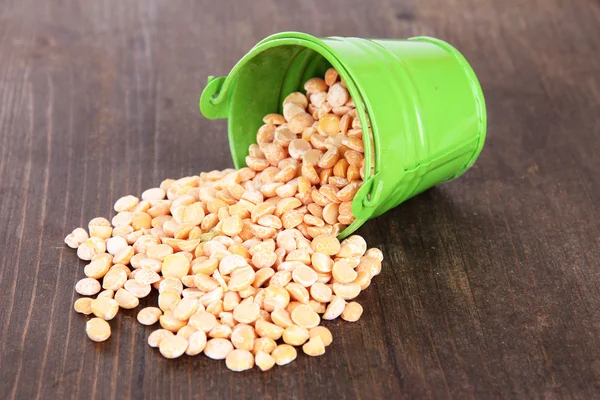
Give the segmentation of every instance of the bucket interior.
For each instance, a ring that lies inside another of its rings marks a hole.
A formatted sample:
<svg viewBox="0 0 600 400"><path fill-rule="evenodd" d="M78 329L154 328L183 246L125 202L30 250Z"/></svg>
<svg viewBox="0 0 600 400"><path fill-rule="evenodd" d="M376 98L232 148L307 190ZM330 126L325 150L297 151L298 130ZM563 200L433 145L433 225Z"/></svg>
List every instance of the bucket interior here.
<svg viewBox="0 0 600 400"><path fill-rule="evenodd" d="M228 91L228 108L229 140L232 157L235 167L240 168L245 166L245 160L250 145L256 143L256 132L263 123L263 117L267 114L276 112L282 114L282 102L290 93L298 91L304 93L304 83L311 78L324 76L328 68L335 67L346 84L356 105L363 130L363 138L365 142L365 182L375 171L375 164L370 152L374 147L373 138L365 128L369 126L368 113L358 89L350 76L335 56L314 43L298 40L285 40L259 44L242 60L236 66L229 75L228 81L222 90ZM337 237L344 238L360 227L366 221L358 218ZM356 196L353 203L363 201Z"/></svg>
<svg viewBox="0 0 600 400"><path fill-rule="evenodd" d="M231 152L236 167L244 166L249 146L255 142L257 129L263 124L262 119L267 114L275 112L282 113L282 103L286 96L293 92L298 91L305 93L303 86L305 81L316 76L324 76L325 71L332 66L322 55L315 51L299 45L280 45L266 50L254 56L239 71L232 85L232 91L230 100L229 125Z"/></svg>

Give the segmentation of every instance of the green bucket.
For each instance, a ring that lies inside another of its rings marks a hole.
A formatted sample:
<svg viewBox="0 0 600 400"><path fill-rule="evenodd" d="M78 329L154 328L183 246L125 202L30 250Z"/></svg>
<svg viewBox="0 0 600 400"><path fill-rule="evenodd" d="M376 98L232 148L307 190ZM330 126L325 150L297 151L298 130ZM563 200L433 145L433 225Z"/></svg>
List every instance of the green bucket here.
<svg viewBox="0 0 600 400"><path fill-rule="evenodd" d="M352 208L356 220L340 234L340 238L348 236L369 219L379 216L404 201L438 184L459 177L474 163L483 146L486 132L486 112L483 94L475 74L463 56L453 47L444 41L427 37L417 37L404 40L382 40L338 37L318 38L303 33L288 32L273 35L261 41L236 64L227 77L210 77L200 99L200 110L205 117L211 119L227 118L231 154L236 168L244 167L249 146L254 142L264 114L282 111L282 102L289 93L303 91L303 83L311 77L321 76L333 65L344 81L354 101L363 131L365 151L365 180L353 201ZM372 131L375 158L371 158L371 142L368 135L368 120Z"/></svg>

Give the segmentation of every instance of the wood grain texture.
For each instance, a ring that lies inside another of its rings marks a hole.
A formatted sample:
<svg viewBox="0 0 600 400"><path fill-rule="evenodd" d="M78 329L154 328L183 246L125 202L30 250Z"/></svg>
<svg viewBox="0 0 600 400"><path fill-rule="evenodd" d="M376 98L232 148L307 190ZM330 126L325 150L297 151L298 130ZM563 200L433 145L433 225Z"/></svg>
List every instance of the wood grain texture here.
<svg viewBox="0 0 600 400"><path fill-rule="evenodd" d="M561 398L600 398L600 67L600 6L598 1L535 0L317 1L99 0L0 0L0 353L0 399L191 399L234 398L238 399ZM135 322L135 311L122 313L112 322L113 338L102 344L91 343L84 334L85 318L72 311L75 282L83 276L83 263L61 242L67 233L97 216L108 216L114 201L123 194L136 194L168 177L178 177L230 166L225 122L203 120L196 105L208 75L224 75L260 38L284 30L297 30L319 35L378 37L438 36L459 47L481 79L489 114L489 135L476 166L463 177L418 196L359 230L371 245L384 249L384 271L359 298L366 311L359 323L329 322L335 342L324 357L301 357L288 367L239 375L204 357L166 360L145 344L150 331Z"/></svg>

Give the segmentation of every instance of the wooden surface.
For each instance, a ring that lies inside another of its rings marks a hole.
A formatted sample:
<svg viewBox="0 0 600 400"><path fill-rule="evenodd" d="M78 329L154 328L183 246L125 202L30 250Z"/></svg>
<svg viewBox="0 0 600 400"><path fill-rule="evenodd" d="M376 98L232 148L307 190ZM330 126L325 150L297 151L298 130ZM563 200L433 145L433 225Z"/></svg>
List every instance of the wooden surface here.
<svg viewBox="0 0 600 400"><path fill-rule="evenodd" d="M592 0L303 1L113 0L0 0L0 398L5 399L185 399L229 399L566 398L600 398L600 58L600 2ZM424 34L443 38L459 47L481 79L489 114L488 140L476 165L464 177L416 197L359 230L371 245L384 249L384 271L359 299L366 311L359 323L332 322L334 343L323 358L301 357L289 366L262 373L257 370L240 375L227 371L224 364L202 357L165 360L145 343L150 331L135 322L135 312L123 312L112 323L114 336L103 345L90 342L83 331L86 318L73 312L74 283L83 276L83 263L62 243L66 233L94 217L108 216L114 201L123 194L138 193L168 177L178 177L230 166L225 121L205 121L196 105L208 75L223 75L258 41L273 32L295 29L323 36L330 35L398 38Z"/></svg>

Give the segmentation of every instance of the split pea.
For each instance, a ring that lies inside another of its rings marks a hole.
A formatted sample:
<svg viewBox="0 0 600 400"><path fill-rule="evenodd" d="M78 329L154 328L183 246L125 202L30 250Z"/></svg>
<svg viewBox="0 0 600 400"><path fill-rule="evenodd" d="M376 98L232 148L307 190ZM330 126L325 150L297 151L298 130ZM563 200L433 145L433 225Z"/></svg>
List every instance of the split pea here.
<svg viewBox="0 0 600 400"><path fill-rule="evenodd" d="M111 329L109 324L104 319L98 318L93 318L86 323L86 333L90 339L96 342L101 342L106 340L110 337L111 333Z"/></svg>

